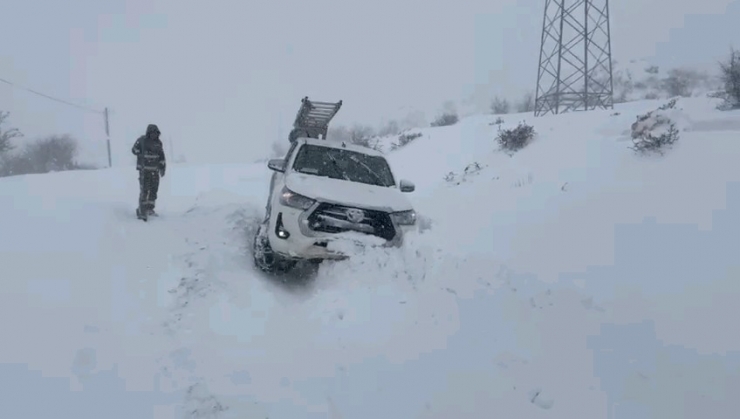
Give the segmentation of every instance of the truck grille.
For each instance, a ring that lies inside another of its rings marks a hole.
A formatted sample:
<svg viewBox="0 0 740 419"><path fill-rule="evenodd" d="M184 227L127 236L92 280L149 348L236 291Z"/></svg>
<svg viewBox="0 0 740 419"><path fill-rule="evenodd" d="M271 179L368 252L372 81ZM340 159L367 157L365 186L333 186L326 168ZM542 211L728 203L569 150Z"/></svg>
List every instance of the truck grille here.
<svg viewBox="0 0 740 419"><path fill-rule="evenodd" d="M324 203L321 203L307 219L310 228L316 232L337 233L351 231L356 231L376 236L390 241L395 237L396 233L389 214L385 212L354 208Z"/></svg>

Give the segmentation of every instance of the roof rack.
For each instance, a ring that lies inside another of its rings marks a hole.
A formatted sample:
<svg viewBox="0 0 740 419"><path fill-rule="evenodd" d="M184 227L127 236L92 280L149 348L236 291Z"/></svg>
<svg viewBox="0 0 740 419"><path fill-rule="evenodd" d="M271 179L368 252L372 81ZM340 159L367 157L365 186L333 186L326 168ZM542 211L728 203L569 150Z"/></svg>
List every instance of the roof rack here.
<svg viewBox="0 0 740 419"><path fill-rule="evenodd" d="M289 136L290 143L301 137L305 137L318 139L321 135L321 139L326 139L328 128L330 122L342 106L342 100L336 103L311 101L306 95L301 101L301 105Z"/></svg>

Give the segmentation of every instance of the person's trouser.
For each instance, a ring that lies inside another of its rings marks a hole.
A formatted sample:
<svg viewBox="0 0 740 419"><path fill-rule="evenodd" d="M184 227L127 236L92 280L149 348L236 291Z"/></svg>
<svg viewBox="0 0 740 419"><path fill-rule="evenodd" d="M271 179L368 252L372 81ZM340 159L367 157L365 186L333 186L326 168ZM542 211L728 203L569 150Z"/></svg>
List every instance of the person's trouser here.
<svg viewBox="0 0 740 419"><path fill-rule="evenodd" d="M153 211L156 203L157 196L159 185L160 177L157 170L139 170L139 177L140 190L139 201L139 207L141 211Z"/></svg>

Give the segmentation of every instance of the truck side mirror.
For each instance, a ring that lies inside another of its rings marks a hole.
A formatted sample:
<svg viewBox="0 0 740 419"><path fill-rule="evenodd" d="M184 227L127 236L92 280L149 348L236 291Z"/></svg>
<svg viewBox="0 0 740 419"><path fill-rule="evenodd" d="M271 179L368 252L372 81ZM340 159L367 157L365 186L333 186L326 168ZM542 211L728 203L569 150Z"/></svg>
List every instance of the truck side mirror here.
<svg viewBox="0 0 740 419"><path fill-rule="evenodd" d="M286 163L284 159L272 159L268 161L267 165L269 169L277 172L284 173L285 171L285 165Z"/></svg>
<svg viewBox="0 0 740 419"><path fill-rule="evenodd" d="M413 192L415 191L415 187L414 183L411 182L403 179L399 181L400 191L406 193Z"/></svg>

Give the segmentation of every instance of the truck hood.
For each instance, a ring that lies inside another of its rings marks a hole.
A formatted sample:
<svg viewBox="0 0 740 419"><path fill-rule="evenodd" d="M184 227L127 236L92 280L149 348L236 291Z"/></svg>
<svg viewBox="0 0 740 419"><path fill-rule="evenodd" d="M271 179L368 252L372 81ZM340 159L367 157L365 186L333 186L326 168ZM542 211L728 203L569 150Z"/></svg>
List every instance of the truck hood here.
<svg viewBox="0 0 740 419"><path fill-rule="evenodd" d="M381 211L392 212L411 210L412 206L407 197L396 187L382 187L360 183L334 179L326 177L308 175L295 173L288 174L285 178L287 188L306 197L329 203Z"/></svg>

